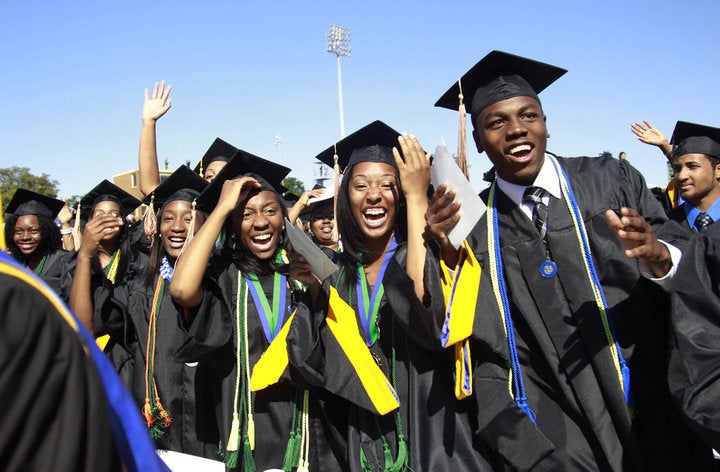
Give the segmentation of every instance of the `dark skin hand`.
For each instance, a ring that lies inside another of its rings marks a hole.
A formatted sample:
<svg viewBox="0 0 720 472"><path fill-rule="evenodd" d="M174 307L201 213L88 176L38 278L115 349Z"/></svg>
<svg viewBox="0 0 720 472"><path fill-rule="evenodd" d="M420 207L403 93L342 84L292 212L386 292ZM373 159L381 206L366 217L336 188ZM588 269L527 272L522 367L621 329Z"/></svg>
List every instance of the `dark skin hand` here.
<svg viewBox="0 0 720 472"><path fill-rule="evenodd" d="M426 239L435 239L440 244L441 252L441 258L449 267L453 267L457 264L459 252L452 246L447 236L447 232L460 220L460 202L453 202L456 194L455 190L447 191L447 184L442 183L435 191L431 199L425 218L427 224Z"/></svg>
<svg viewBox="0 0 720 472"><path fill-rule="evenodd" d="M618 238L626 249L625 255L630 258L638 259L641 264L648 268L654 277L659 278L664 276L671 270L672 262L670 252L664 244L658 241L653 229L633 208L622 207L619 216L612 210L606 211L606 219Z"/></svg>

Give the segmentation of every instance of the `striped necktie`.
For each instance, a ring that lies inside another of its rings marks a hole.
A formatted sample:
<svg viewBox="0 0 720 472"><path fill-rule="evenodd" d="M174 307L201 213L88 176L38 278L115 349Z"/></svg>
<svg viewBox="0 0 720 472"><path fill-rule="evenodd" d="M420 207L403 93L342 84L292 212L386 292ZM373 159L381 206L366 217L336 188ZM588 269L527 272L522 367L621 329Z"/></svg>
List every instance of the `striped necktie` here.
<svg viewBox="0 0 720 472"><path fill-rule="evenodd" d="M525 203L532 204L534 207L532 219L534 224L540 235L544 243L546 239L547 227L548 207L542 200L547 192L543 188L531 186L526 189L523 195L523 202Z"/></svg>

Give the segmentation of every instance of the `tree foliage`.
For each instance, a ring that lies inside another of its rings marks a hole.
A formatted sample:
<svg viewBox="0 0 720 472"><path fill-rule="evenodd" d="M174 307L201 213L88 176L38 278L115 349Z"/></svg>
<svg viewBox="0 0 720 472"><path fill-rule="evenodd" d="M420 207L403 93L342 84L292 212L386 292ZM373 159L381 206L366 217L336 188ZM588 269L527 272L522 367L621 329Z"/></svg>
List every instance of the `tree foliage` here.
<svg viewBox="0 0 720 472"><path fill-rule="evenodd" d="M57 197L59 181L51 179L49 175L44 173L39 176L32 174L29 168L13 166L8 168L0 168L0 188L4 210L14 194L17 188L22 188L53 197Z"/></svg>
<svg viewBox="0 0 720 472"><path fill-rule="evenodd" d="M296 178L294 177L288 177L282 180L282 185L288 189L288 191L298 196L302 195L305 190L304 183Z"/></svg>

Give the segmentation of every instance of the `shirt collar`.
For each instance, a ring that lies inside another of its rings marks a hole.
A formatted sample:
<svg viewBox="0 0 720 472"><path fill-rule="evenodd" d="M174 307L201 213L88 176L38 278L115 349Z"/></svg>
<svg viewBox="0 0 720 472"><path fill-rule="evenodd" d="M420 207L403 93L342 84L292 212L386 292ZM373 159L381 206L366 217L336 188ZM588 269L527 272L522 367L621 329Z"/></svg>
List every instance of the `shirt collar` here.
<svg viewBox="0 0 720 472"><path fill-rule="evenodd" d="M686 201L682 204L685 212L686 218L690 227L697 232L697 229L694 224L697 217L702 212L698 209L690 204L690 203ZM711 205L711 207L705 212L710 216L714 222L720 220L720 197Z"/></svg>
<svg viewBox="0 0 720 472"><path fill-rule="evenodd" d="M559 178L548 155L546 154L541 168L532 185L533 186L541 187L553 196L559 199L562 197ZM528 186L524 186L511 183L501 178L500 176L496 176L497 185L516 205L521 206L522 202L522 198L525 190Z"/></svg>

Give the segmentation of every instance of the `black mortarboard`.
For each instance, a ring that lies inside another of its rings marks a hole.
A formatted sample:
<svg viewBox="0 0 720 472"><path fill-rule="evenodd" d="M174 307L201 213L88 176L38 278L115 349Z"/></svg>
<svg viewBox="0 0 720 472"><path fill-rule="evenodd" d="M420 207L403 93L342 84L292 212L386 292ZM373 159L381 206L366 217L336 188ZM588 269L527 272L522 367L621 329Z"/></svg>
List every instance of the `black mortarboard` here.
<svg viewBox="0 0 720 472"><path fill-rule="evenodd" d="M274 191L280 194L287 190L280 182L290 173L291 169L241 150L240 149L233 159L217 174L215 178L203 192L197 203L199 209L210 212L215 206L219 199L222 188L224 182L246 175L255 178L261 185L261 189Z"/></svg>
<svg viewBox="0 0 720 472"><path fill-rule="evenodd" d="M704 125L681 121L677 121L670 143L676 145L673 155L678 156L686 154L695 153L703 154L715 157L720 159L720 129Z"/></svg>
<svg viewBox="0 0 720 472"><path fill-rule="evenodd" d="M435 104L434 106L457 110L459 105L459 98L461 87L465 106L472 113L473 123L480 112L486 107L499 101L518 96L528 96L534 98L540 102L537 94L565 74L567 70L551 65L501 51L493 50L461 77L459 83L455 82Z"/></svg>
<svg viewBox="0 0 720 472"><path fill-rule="evenodd" d="M397 167L392 151L393 146L402 154L398 144L399 133L381 121L377 120L358 130L317 155L316 159L331 167L334 167L334 156L337 152L339 166L343 169L360 162L382 162Z"/></svg>
<svg viewBox="0 0 720 472"><path fill-rule="evenodd" d="M65 204L63 201L55 198L18 187L5 212L16 216L31 215L43 216L52 219L56 217Z"/></svg>
<svg viewBox="0 0 720 472"><path fill-rule="evenodd" d="M239 149L223 140L219 138L216 138L194 169L194 172L204 177L204 172L211 163L217 161L229 162L239 151Z"/></svg>
<svg viewBox="0 0 720 472"><path fill-rule="evenodd" d="M318 197L312 198L308 201L308 205L301 211L300 216L303 220L307 220L311 218L314 212L325 206L330 206L334 209L334 192L332 188L326 188L324 193Z"/></svg>
<svg viewBox="0 0 720 472"><path fill-rule="evenodd" d="M187 201L191 202L197 198L200 192L208 186L208 182L195 173L189 167L182 165L148 195L144 198L143 203L148 204L154 200L155 208L160 208L166 203L177 200Z"/></svg>
<svg viewBox="0 0 720 472"><path fill-rule="evenodd" d="M80 201L80 210L82 219L87 220L90 218L95 205L103 201L112 201L118 203L123 219L142 203L142 202L119 187L107 180L103 181L86 194Z"/></svg>

